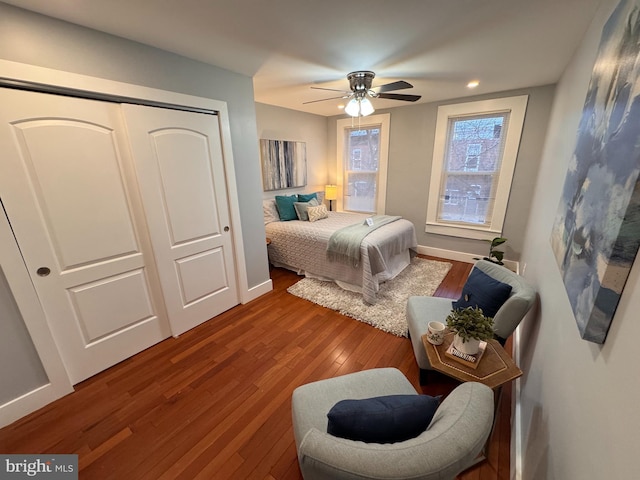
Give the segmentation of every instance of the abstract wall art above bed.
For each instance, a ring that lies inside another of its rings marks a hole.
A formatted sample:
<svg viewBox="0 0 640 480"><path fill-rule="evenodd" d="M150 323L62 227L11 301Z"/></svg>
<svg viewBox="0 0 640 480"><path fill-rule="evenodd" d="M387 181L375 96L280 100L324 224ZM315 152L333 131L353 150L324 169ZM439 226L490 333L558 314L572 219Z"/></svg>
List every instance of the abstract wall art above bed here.
<svg viewBox="0 0 640 480"><path fill-rule="evenodd" d="M604 27L597 57L583 109L575 148L568 170L551 238L552 247L556 257L582 339L598 343L604 343L612 320L640 244L640 109L640 52L637 47L640 42L640 0L622 0Z"/></svg>
<svg viewBox="0 0 640 480"><path fill-rule="evenodd" d="M306 157L306 142L278 140L260 139L260 150L262 169L263 187L264 191L269 191L306 186L307 180Z"/></svg>

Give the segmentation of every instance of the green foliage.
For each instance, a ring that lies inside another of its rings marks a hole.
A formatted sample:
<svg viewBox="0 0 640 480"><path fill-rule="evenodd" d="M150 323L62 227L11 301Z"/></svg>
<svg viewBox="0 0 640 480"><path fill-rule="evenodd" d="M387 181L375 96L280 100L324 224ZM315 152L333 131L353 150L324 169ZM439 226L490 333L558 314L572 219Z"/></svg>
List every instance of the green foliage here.
<svg viewBox="0 0 640 480"><path fill-rule="evenodd" d="M495 237L490 243L489 254L488 259L493 262L502 265L502 261L504 257L504 251L496 250L496 247L505 243L507 239L503 237ZM495 258L495 260L492 259Z"/></svg>
<svg viewBox="0 0 640 480"><path fill-rule="evenodd" d="M494 337L493 327L494 323L493 318L485 316L480 308L476 307L467 307L462 309L456 309L451 312L446 319L446 323L448 327L462 338L463 342L467 342L470 339L474 338L480 340L488 340Z"/></svg>

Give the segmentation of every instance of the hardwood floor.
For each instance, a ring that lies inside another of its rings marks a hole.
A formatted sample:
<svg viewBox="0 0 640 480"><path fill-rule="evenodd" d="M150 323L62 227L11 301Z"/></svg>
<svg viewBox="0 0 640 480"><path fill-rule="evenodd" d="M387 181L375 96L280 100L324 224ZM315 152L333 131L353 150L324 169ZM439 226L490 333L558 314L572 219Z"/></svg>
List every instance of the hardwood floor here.
<svg viewBox="0 0 640 480"><path fill-rule="evenodd" d="M419 388L418 371L409 340L391 335L288 294L285 289L300 278L288 270L272 269L275 290L246 305L238 306L177 338L170 338L77 385L75 392L0 430L0 453L78 453L81 479L300 479L291 424L290 397L294 388L308 382L369 368L391 366L399 368L418 389L428 394L447 394L457 384L444 376L434 376L427 387ZM506 387L487 460L460 475L461 480L509 479L510 389ZM470 269L469 264L453 262L454 266L436 294L456 299Z"/></svg>

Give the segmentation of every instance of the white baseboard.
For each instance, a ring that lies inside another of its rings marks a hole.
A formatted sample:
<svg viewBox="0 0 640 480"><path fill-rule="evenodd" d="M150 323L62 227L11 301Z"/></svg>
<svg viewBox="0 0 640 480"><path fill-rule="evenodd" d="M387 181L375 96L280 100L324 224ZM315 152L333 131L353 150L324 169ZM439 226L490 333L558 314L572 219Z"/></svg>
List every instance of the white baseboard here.
<svg viewBox="0 0 640 480"><path fill-rule="evenodd" d="M0 428L4 427L25 416L66 395L74 391L70 385L56 385L48 383L7 402L7 403L0 405Z"/></svg>
<svg viewBox="0 0 640 480"><path fill-rule="evenodd" d="M273 290L273 283L271 279L270 279L258 285L248 289L246 292L243 292L241 303L245 304Z"/></svg>
<svg viewBox="0 0 640 480"><path fill-rule="evenodd" d="M478 255L455 251L419 245L417 250L419 254L433 256L453 260L469 263L475 263L476 259Z"/></svg>
<svg viewBox="0 0 640 480"><path fill-rule="evenodd" d="M443 249L419 245L417 249L419 254L433 256L458 261L469 263L475 263L477 259L481 257L480 255ZM504 266L517 273L519 273L519 262L505 259L504 261Z"/></svg>

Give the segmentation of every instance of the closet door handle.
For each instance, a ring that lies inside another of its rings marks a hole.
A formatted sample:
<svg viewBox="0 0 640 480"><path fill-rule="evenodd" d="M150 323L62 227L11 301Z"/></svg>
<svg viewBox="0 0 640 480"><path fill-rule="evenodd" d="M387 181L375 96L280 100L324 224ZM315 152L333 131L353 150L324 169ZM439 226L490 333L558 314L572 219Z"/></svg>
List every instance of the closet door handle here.
<svg viewBox="0 0 640 480"><path fill-rule="evenodd" d="M38 276L45 277L49 275L51 271L50 270L48 267L39 267L36 272Z"/></svg>
<svg viewBox="0 0 640 480"><path fill-rule="evenodd" d="M225 231L223 232L228 232L230 230L229 226L225 226L223 230Z"/></svg>

